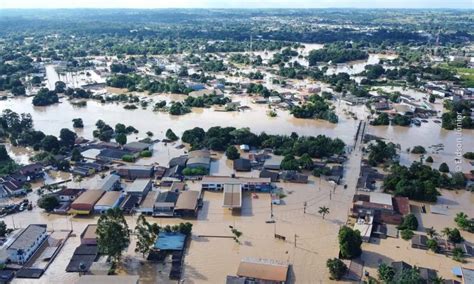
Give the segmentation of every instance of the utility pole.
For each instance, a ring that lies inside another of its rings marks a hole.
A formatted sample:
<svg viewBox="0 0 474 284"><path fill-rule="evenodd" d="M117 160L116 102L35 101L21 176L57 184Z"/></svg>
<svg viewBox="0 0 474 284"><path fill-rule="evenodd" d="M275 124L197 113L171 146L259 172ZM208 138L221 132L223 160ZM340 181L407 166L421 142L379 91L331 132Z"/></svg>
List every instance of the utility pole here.
<svg viewBox="0 0 474 284"><path fill-rule="evenodd" d="M304 214L306 214L306 212L307 202L304 202Z"/></svg>
<svg viewBox="0 0 474 284"><path fill-rule="evenodd" d="M271 201L271 209L270 207L271 211L270 218L272 221L274 216L273 211L273 202L272 197L270 201Z"/></svg>
<svg viewBox="0 0 474 284"><path fill-rule="evenodd" d="M332 200L332 192L330 190L330 200Z"/></svg>
<svg viewBox="0 0 474 284"><path fill-rule="evenodd" d="M296 249L296 243L297 245L296 241L297 243L297 234L295 234L294 237L294 246Z"/></svg>

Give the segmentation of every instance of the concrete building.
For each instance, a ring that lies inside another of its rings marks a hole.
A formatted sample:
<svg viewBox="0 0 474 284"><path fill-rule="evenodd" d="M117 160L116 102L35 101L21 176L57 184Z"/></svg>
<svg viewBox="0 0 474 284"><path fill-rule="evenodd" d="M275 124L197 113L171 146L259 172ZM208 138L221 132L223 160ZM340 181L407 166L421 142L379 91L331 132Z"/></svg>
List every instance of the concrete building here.
<svg viewBox="0 0 474 284"><path fill-rule="evenodd" d="M149 179L137 179L125 189L125 192L129 195L134 195L140 197L140 200L146 196L148 192L152 189L152 181Z"/></svg>
<svg viewBox="0 0 474 284"><path fill-rule="evenodd" d="M31 224L26 228L18 235L16 236L14 241L7 247L8 256L9 260L15 263L22 264L26 263L41 245L47 237L46 224Z"/></svg>
<svg viewBox="0 0 474 284"><path fill-rule="evenodd" d="M190 190L191 191L184 191L179 194L174 210L174 214L178 216L186 216L195 217L197 216L199 201L201 194L202 193L198 191L194 191Z"/></svg>
<svg viewBox="0 0 474 284"><path fill-rule="evenodd" d="M201 179L202 190L223 190L225 184L241 184L243 190L262 191L269 191L271 188L271 179L269 178L238 177L215 176L204 176L202 180Z"/></svg>
<svg viewBox="0 0 474 284"><path fill-rule="evenodd" d="M145 178L149 178L153 177L154 171L154 167L152 166L136 165L127 165L125 166L121 166L117 168L117 172L120 177L125 178L129 180L133 180L139 178L143 179Z"/></svg>
<svg viewBox="0 0 474 284"><path fill-rule="evenodd" d="M101 190L87 190L87 191L80 195L71 205L70 213L74 214L83 215L88 215L93 211L94 207L94 206L105 193L105 191Z"/></svg>
<svg viewBox="0 0 474 284"><path fill-rule="evenodd" d="M116 191L108 191L100 198L94 206L94 212L97 213L105 213L107 210L115 208L119 206L120 205L124 198L124 194L122 192Z"/></svg>
<svg viewBox="0 0 474 284"><path fill-rule="evenodd" d="M121 186L120 185L120 179L119 175L111 174L98 181L95 186L90 189L98 190L109 191L120 190Z"/></svg>

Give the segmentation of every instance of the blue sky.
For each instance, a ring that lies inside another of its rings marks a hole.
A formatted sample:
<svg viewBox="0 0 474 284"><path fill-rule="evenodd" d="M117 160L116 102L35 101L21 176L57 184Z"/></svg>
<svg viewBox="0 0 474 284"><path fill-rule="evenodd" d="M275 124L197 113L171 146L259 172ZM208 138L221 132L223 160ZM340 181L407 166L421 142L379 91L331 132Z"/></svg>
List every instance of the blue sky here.
<svg viewBox="0 0 474 284"><path fill-rule="evenodd" d="M474 0L371 0L271 0L171 0L71 0L0 0L0 8L101 8L333 8L351 7L354 8L465 8L474 9Z"/></svg>

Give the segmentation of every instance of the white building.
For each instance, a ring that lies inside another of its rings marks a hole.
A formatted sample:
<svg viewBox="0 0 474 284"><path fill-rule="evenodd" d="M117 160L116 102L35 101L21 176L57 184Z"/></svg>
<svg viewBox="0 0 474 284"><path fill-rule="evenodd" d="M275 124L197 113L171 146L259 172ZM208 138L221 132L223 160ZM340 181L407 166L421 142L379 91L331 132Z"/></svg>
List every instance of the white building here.
<svg viewBox="0 0 474 284"><path fill-rule="evenodd" d="M15 236L15 240L7 247L7 251L9 256L10 261L15 263L22 264L26 263L41 245L45 240L48 236L46 231L47 225L43 224L31 224L20 233L19 235Z"/></svg>

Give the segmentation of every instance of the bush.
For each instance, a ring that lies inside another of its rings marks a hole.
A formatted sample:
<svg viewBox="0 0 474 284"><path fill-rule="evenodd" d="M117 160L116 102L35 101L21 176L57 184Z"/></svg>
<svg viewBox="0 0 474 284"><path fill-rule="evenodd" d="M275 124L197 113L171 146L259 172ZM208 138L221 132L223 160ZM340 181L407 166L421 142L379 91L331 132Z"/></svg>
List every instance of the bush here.
<svg viewBox="0 0 474 284"><path fill-rule="evenodd" d="M407 240L411 240L414 235L413 231L409 229L405 229L401 231L401 235L402 239Z"/></svg>
<svg viewBox="0 0 474 284"><path fill-rule="evenodd" d="M399 227L400 230L408 229L411 230L417 230L418 226L418 221L415 215L413 214L409 214L403 218L403 222L402 223Z"/></svg>
<svg viewBox="0 0 474 284"><path fill-rule="evenodd" d="M411 151L412 154L425 154L426 152L425 148L423 146L417 145L419 146L415 146Z"/></svg>
<svg viewBox="0 0 474 284"><path fill-rule="evenodd" d="M166 138L172 141L175 141L179 139L179 137L171 130L173 129L168 129L166 132Z"/></svg>
<svg viewBox="0 0 474 284"><path fill-rule="evenodd" d="M474 152L465 152L463 156L465 159L474 160Z"/></svg>
<svg viewBox="0 0 474 284"><path fill-rule="evenodd" d="M122 155L122 160L126 162L135 162L135 157L132 155L124 155L123 157Z"/></svg>
<svg viewBox="0 0 474 284"><path fill-rule="evenodd" d="M329 270L331 277L332 280L340 280L344 275L347 271L348 269L344 262L337 258L332 258L334 259L328 259L326 264Z"/></svg>
<svg viewBox="0 0 474 284"><path fill-rule="evenodd" d="M339 231L338 235L340 252L341 257L347 259L352 259L357 257L361 255L362 251L361 247L362 243L362 239L359 231L346 226L343 226Z"/></svg>
<svg viewBox="0 0 474 284"><path fill-rule="evenodd" d="M428 163L433 163L434 161L432 157L430 156L428 156L425 161Z"/></svg>
<svg viewBox="0 0 474 284"><path fill-rule="evenodd" d="M56 196L52 195L47 195L45 196L44 196L38 200L38 206L48 212L50 212L54 210L59 204L59 201Z"/></svg>
<svg viewBox="0 0 474 284"><path fill-rule="evenodd" d="M198 167L194 168L186 168L182 171L183 175L188 176L199 176L206 175L208 172L208 170L202 167Z"/></svg>
<svg viewBox="0 0 474 284"><path fill-rule="evenodd" d="M240 158L240 154L235 146L232 145L227 148L225 153L227 158L230 160L235 160Z"/></svg>
<svg viewBox="0 0 474 284"><path fill-rule="evenodd" d="M152 151L148 150L144 150L140 152L140 157L151 157L152 155Z"/></svg>
<svg viewBox="0 0 474 284"><path fill-rule="evenodd" d="M440 164L439 169L440 172L449 173L450 170L448 165L447 164L443 162L444 163Z"/></svg>

